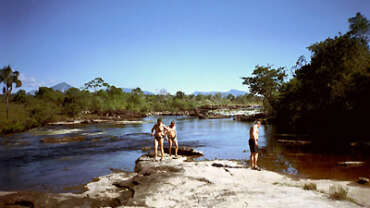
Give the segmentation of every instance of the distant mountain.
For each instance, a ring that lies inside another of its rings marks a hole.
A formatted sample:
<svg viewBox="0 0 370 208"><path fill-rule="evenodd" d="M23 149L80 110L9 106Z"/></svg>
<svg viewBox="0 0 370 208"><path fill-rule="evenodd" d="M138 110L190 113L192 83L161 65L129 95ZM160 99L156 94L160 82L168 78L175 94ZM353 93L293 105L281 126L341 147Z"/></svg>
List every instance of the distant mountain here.
<svg viewBox="0 0 370 208"><path fill-rule="evenodd" d="M232 89L228 91L223 93L222 94L226 96L229 94L231 94L235 96L241 96L246 94L248 92L239 90L233 89Z"/></svg>
<svg viewBox="0 0 370 208"><path fill-rule="evenodd" d="M38 90L32 90L26 93L30 95L35 95L37 91Z"/></svg>
<svg viewBox="0 0 370 208"><path fill-rule="evenodd" d="M132 90L132 88L122 88L123 92L130 93ZM154 95L154 93L151 93L153 92L143 90L143 93L146 95Z"/></svg>
<svg viewBox="0 0 370 208"><path fill-rule="evenodd" d="M222 96L225 97L230 94L232 94L234 96L238 96L245 95L246 93L245 91L235 90L237 89L232 89L226 92L212 91L207 92L197 91L196 91L193 93L195 96L199 94L204 95L214 95L218 93L221 93Z"/></svg>
<svg viewBox="0 0 370 208"><path fill-rule="evenodd" d="M56 85L51 87L53 90L58 91L64 92L71 88L73 88L72 86L64 82L63 82L61 83L60 83Z"/></svg>

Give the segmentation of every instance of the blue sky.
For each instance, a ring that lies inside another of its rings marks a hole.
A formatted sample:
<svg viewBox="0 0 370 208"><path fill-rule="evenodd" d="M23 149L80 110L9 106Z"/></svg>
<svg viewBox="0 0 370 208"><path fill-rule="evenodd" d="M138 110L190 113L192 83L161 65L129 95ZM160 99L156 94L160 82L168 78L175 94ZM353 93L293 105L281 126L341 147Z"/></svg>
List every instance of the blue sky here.
<svg viewBox="0 0 370 208"><path fill-rule="evenodd" d="M309 1L287 0L278 1L214 0L131 0L62 0L0 0L0 66L10 65L21 73L25 89L30 90L41 85L50 86L64 81L76 87L80 87L86 82L96 77L101 77L109 83L119 87L140 87L145 90L157 92L163 87L171 93L181 90L189 94L195 91L226 91L230 89L248 90L242 83L241 77L250 75L256 65L272 64L276 66L292 67L299 56L304 54L308 59L310 54L306 47L313 43L347 31L348 27L347 19L360 12L370 19L370 0L313 0Z"/></svg>

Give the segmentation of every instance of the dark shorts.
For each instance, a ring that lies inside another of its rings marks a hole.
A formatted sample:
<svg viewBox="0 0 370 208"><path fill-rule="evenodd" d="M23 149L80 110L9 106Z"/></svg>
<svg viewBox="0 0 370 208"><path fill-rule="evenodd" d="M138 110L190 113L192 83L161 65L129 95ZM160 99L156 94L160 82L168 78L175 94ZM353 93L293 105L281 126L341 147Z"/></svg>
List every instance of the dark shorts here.
<svg viewBox="0 0 370 208"><path fill-rule="evenodd" d="M157 139L158 143L161 139L162 141L162 137L158 136L153 137L155 138L156 141Z"/></svg>
<svg viewBox="0 0 370 208"><path fill-rule="evenodd" d="M258 151L258 145L256 145L256 143L254 139L249 139L249 143L250 151L253 153L257 153Z"/></svg>
<svg viewBox="0 0 370 208"><path fill-rule="evenodd" d="M168 136L168 140L169 138L172 142L173 141L177 139L177 136L173 137Z"/></svg>

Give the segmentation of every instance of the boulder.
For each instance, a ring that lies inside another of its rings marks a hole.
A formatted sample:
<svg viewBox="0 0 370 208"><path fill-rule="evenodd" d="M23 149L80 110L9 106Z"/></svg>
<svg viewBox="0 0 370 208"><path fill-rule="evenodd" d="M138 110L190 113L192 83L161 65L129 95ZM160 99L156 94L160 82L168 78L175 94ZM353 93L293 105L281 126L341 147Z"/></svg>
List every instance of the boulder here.
<svg viewBox="0 0 370 208"><path fill-rule="evenodd" d="M368 184L370 182L369 178L363 177L359 177L357 181L357 183L362 184Z"/></svg>

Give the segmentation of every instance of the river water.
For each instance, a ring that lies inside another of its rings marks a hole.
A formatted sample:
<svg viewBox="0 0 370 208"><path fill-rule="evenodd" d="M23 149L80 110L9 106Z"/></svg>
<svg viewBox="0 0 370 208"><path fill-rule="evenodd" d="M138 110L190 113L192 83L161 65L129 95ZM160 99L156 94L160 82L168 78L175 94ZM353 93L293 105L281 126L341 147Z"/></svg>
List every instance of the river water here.
<svg viewBox="0 0 370 208"><path fill-rule="evenodd" d="M142 154L141 147L152 146L153 140L149 133L157 117L147 117L142 124L112 125L105 124L45 127L18 134L0 137L0 191L21 190L30 190L60 192L76 191L73 187L87 183L96 177L111 173L111 168L129 171L133 171L136 159ZM276 141L282 136L276 132L272 125L263 125L260 129L260 166L266 169L295 176L314 178L324 178L344 180L355 180L360 176L370 177L370 154L368 150L361 150L347 146L339 147L335 146L311 145L298 146L282 144ZM164 116L163 120L165 124L169 124L172 119L176 121L179 145L191 146L205 154L196 160L211 159L229 159L240 160L244 165L250 154L248 144L250 123L240 122L229 119L206 119L202 120L180 116ZM39 141L43 138L56 137L61 138L68 136L84 136L86 141L57 144L43 143ZM338 166L337 161L355 161L359 160L365 162L364 166L351 168Z"/></svg>

